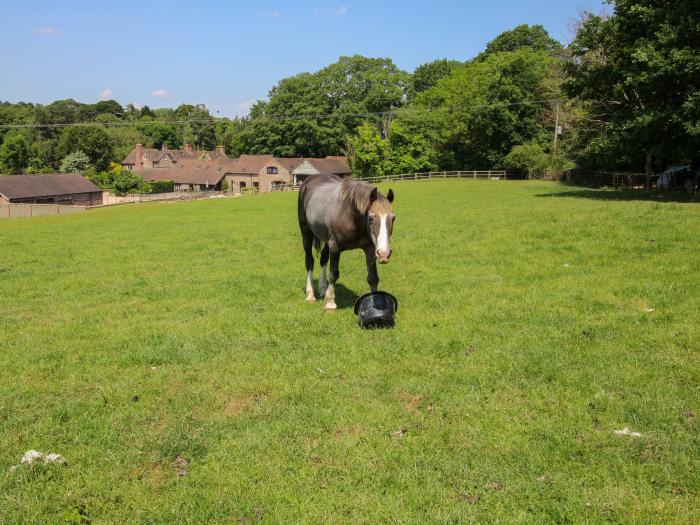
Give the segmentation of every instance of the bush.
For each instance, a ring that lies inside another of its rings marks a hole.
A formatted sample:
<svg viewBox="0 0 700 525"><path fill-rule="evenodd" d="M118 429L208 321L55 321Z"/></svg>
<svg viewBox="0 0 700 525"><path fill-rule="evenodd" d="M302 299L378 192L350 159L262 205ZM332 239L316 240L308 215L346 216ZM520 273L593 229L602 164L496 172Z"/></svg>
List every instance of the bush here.
<svg viewBox="0 0 700 525"><path fill-rule="evenodd" d="M77 150L66 155L61 163L59 170L62 173L76 173L85 174L85 172L91 168L90 160L85 153L80 150Z"/></svg>
<svg viewBox="0 0 700 525"><path fill-rule="evenodd" d="M166 193L174 191L174 181L153 181L147 184L149 187L149 193Z"/></svg>
<svg viewBox="0 0 700 525"><path fill-rule="evenodd" d="M137 192L145 187L145 183L142 177L133 171L126 170L122 170L114 174L114 188L117 193L122 194Z"/></svg>

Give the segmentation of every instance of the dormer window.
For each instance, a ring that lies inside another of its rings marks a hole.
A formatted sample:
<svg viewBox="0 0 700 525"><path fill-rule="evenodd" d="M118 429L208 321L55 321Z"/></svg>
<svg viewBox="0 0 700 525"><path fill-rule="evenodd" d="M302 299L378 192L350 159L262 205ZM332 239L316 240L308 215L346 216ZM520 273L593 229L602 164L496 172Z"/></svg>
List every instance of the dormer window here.
<svg viewBox="0 0 700 525"><path fill-rule="evenodd" d="M278 174L278 168L276 167L267 167L267 174Z"/></svg>

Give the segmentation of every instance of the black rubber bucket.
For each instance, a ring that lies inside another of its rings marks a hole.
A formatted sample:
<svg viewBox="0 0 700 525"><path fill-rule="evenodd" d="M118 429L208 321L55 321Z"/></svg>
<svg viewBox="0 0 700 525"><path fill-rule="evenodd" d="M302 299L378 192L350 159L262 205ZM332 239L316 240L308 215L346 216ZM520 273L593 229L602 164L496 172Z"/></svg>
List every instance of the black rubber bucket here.
<svg viewBox="0 0 700 525"><path fill-rule="evenodd" d="M358 322L362 328L389 328L395 326L395 313L398 308L398 303L396 297L386 292L379 291L368 293L358 298L354 305L354 312L358 317Z"/></svg>

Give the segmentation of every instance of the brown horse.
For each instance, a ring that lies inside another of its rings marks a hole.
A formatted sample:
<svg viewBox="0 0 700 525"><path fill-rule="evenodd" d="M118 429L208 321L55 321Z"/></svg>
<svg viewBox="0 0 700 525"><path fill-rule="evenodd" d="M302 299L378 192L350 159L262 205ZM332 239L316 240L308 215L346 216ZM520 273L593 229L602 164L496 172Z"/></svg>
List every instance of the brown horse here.
<svg viewBox="0 0 700 525"><path fill-rule="evenodd" d="M339 258L342 251L360 248L365 252L368 275L367 280L371 290L376 292L379 280L375 263L387 264L391 255L390 242L395 217L391 204L394 198L392 189L384 197L375 187L352 178L342 178L335 175L326 174L311 176L303 183L299 193L298 216L306 259L307 280L306 289L307 301L315 301L312 278L314 265L313 246L319 247L323 245L320 256L321 273L318 285L319 296L325 297L325 308L329 310L336 309L335 296L335 285L339 277ZM330 271L326 282L326 265L330 259Z"/></svg>

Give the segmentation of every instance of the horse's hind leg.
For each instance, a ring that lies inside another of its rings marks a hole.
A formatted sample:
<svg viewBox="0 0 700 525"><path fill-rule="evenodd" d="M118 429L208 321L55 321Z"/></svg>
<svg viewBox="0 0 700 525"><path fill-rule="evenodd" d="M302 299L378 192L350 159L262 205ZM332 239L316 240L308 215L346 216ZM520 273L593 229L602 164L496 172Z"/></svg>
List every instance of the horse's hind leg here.
<svg viewBox="0 0 700 525"><path fill-rule="evenodd" d="M305 264L307 272L306 295L306 299L309 303L315 301L313 286L313 270L314 266L313 249L313 244L314 236L310 229L306 228L302 228L302 233L303 245L305 253Z"/></svg>
<svg viewBox="0 0 700 525"><path fill-rule="evenodd" d="M327 265L329 258L329 248L327 243L324 245L320 255L320 261L321 271L319 280L318 285L318 292L320 297L323 298L327 292L328 282L326 276L326 271Z"/></svg>

